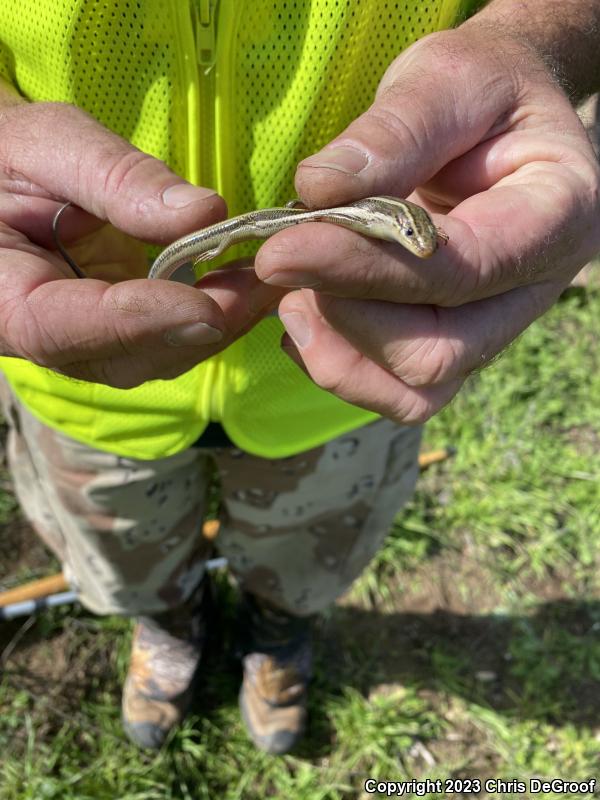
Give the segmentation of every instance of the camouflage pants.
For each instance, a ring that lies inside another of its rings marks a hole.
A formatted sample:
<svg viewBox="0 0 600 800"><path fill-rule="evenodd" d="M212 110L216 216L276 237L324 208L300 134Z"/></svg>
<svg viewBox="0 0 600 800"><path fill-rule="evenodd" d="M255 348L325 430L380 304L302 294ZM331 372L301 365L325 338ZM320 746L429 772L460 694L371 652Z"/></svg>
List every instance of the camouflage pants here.
<svg viewBox="0 0 600 800"><path fill-rule="evenodd" d="M42 424L23 407L0 378L0 394L4 416L9 425L8 455L19 500L30 522L63 563L67 578L78 591L84 605L98 614L151 614L183 604L202 578L212 545L200 535L206 504L206 489L212 469L217 471L222 489L221 527L215 544L242 588L293 614L307 615L325 608L348 588L381 545L398 510L411 495L416 479L420 430L381 420L296 456L271 460L250 455L233 447L211 448L195 447L173 456L152 461L128 459L90 448Z"/></svg>

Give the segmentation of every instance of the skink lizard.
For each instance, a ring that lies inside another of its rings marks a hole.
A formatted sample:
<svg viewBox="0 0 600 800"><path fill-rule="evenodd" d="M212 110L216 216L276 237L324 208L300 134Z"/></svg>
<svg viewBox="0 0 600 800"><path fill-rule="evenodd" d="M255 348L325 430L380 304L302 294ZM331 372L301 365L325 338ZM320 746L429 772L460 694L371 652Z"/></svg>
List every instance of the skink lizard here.
<svg viewBox="0 0 600 800"><path fill-rule="evenodd" d="M309 210L293 201L287 207L262 209L231 218L199 230L177 240L167 247L155 260L147 277L153 279L169 279L180 266L190 261L194 264L215 258L232 245L252 239L266 239L292 225L317 221L333 223L373 238L399 243L413 254L421 258L430 257L437 248L439 239L447 243L448 237L435 226L428 213L421 207L409 201L387 196L377 196L359 200L344 206L320 210ZM84 273L74 262L62 244L58 230L58 223L63 212L71 203L66 203L57 213L53 222L54 238L59 251L78 277L85 277Z"/></svg>
<svg viewBox="0 0 600 800"><path fill-rule="evenodd" d="M178 239L164 250L153 263L148 277L167 279L183 264L191 261L195 264L213 259L234 244L253 239L266 239L285 228L302 223L319 221L337 224L370 237L398 243L415 255L424 258L431 256L437 248L439 238L447 241L447 236L437 229L426 211L412 202L391 197L381 196L366 198L344 206L320 210L308 210L302 207L269 208L251 212L218 223Z"/></svg>

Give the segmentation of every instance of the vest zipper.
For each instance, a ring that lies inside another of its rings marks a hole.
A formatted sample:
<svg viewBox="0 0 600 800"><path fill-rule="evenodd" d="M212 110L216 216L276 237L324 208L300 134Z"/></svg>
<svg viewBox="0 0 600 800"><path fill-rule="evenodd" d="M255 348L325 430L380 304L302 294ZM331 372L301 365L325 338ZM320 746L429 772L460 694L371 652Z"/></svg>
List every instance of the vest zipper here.
<svg viewBox="0 0 600 800"><path fill-rule="evenodd" d="M199 0L199 5L197 19L196 37L197 47L197 61L201 68L204 68L204 74L208 74L214 65L215 61L216 37L216 12L217 0Z"/></svg>
<svg viewBox="0 0 600 800"><path fill-rule="evenodd" d="M200 133L199 148L200 170L200 183L204 186L219 189L216 185L215 162L215 111L216 89L216 29L219 0L193 0L195 13L196 60L199 73L199 127Z"/></svg>
<svg viewBox="0 0 600 800"><path fill-rule="evenodd" d="M198 167L197 181L199 185L220 190L215 166L216 152L215 134L216 126L216 97L217 21L219 0L191 0L194 37L198 93L197 123L198 133L197 149ZM198 403L203 416L211 421L218 421L222 418L223 374L222 357L217 355L204 364L204 375Z"/></svg>

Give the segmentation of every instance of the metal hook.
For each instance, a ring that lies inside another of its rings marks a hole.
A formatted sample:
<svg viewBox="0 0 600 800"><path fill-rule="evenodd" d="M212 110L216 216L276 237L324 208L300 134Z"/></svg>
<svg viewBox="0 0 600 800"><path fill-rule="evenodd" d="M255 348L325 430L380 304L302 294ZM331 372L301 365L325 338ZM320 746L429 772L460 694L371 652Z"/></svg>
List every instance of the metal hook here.
<svg viewBox="0 0 600 800"><path fill-rule="evenodd" d="M59 252L67 264L71 267L77 278L86 278L86 275L71 257L64 246L60 237L59 230L59 224L62 216L66 209L74 205L70 202L66 202L56 213L52 222L52 231L56 248Z"/></svg>

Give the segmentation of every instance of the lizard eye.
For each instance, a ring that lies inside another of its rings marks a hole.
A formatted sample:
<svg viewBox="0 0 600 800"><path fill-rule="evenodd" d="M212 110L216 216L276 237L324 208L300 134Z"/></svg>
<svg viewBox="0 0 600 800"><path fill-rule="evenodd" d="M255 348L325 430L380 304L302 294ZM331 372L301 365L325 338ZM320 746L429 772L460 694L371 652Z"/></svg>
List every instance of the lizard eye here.
<svg viewBox="0 0 600 800"><path fill-rule="evenodd" d="M412 228L410 227L409 227L405 229L405 235L409 237L412 236L413 236L414 232Z"/></svg>

